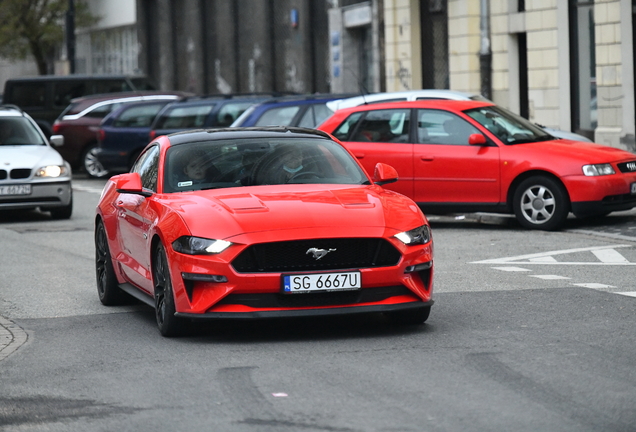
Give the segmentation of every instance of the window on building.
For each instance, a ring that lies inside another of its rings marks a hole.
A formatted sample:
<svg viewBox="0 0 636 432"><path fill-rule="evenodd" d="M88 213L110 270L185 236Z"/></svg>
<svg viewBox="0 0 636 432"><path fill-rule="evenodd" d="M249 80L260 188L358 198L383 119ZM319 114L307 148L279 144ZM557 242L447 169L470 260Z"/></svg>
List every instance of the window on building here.
<svg viewBox="0 0 636 432"><path fill-rule="evenodd" d="M447 0L420 0L420 8L422 51L422 82L423 88L429 88L448 89L450 85L449 74Z"/></svg>
<svg viewBox="0 0 636 432"><path fill-rule="evenodd" d="M594 2L590 0L570 0L570 30L571 70L572 130L583 135L593 138L597 123L596 63L595 56L595 39Z"/></svg>

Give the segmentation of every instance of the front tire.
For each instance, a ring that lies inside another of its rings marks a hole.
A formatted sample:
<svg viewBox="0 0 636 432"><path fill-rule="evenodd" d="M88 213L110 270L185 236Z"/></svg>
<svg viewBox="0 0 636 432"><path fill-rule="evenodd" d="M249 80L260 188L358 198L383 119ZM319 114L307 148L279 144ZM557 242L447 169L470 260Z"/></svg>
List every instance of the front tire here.
<svg viewBox="0 0 636 432"><path fill-rule="evenodd" d="M539 229L549 231L560 229L563 225L569 212L570 203L568 194L564 187L557 181L545 176L533 176L521 182L515 191L513 201L514 212L517 220L523 226L530 229Z"/></svg>
<svg viewBox="0 0 636 432"><path fill-rule="evenodd" d="M82 156L82 167L85 172L91 177L96 178L101 178L106 176L108 172L102 165L96 156L97 144L93 143L88 146L84 152Z"/></svg>
<svg viewBox="0 0 636 432"><path fill-rule="evenodd" d="M123 304L125 296L124 292L119 288L113 266L111 255L109 249L106 232L102 220L97 223L95 234L96 263L96 278L98 295L102 304L106 306L113 306Z"/></svg>
<svg viewBox="0 0 636 432"><path fill-rule="evenodd" d="M175 316L176 310L175 302L167 257L163 246L160 242L155 249L153 260L153 276L156 320L160 333L165 337L170 337L182 335L185 330L185 326L184 322Z"/></svg>

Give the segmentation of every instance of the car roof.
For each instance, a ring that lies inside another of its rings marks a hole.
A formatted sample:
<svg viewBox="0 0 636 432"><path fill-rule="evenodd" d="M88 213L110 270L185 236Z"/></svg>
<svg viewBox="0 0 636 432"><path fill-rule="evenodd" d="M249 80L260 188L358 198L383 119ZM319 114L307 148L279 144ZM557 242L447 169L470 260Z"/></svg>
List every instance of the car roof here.
<svg viewBox="0 0 636 432"><path fill-rule="evenodd" d="M461 111L469 109L487 106L494 106L495 104L491 102L468 100L454 100L432 99L430 100L404 101L376 103L351 107L338 110L339 113L351 113L365 111L385 109L409 108L451 109Z"/></svg>
<svg viewBox="0 0 636 432"><path fill-rule="evenodd" d="M59 116L63 120L73 120L82 117L87 113L101 106L116 103L129 103L154 100L165 100L174 101L178 100L183 96L175 92L156 92L133 92L117 93L115 97L106 97L109 95L100 95L100 97L90 98L91 97L74 99L70 106Z"/></svg>
<svg viewBox="0 0 636 432"><path fill-rule="evenodd" d="M216 129L201 129L184 131L168 135L171 145L177 145L204 140L215 140L249 138L259 138L274 137L283 135L287 138L292 137L317 138L333 140L333 138L327 133L313 129L294 127L273 126L269 127L224 128Z"/></svg>
<svg viewBox="0 0 636 432"><path fill-rule="evenodd" d="M88 80L97 80L120 79L129 79L148 78L144 75L110 74L73 74L71 75L39 75L18 77L12 78L6 81L18 82L21 81L65 81Z"/></svg>
<svg viewBox="0 0 636 432"><path fill-rule="evenodd" d="M334 111L341 109L367 104L374 104L386 100L402 99L411 100L417 100L417 98L442 99L449 100L474 100L489 101L481 95L474 93L442 89L424 89L418 90L377 93L358 96L329 102L327 106Z"/></svg>

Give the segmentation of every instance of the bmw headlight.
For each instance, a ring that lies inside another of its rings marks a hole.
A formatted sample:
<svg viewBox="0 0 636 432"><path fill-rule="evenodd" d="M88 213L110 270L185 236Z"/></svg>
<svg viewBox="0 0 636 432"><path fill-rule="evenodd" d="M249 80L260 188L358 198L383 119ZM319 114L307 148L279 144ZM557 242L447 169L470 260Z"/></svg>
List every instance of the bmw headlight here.
<svg viewBox="0 0 636 432"><path fill-rule="evenodd" d="M67 170L65 166L51 165L39 168L36 172L35 177L50 177L54 178L63 176L67 175Z"/></svg>
<svg viewBox="0 0 636 432"><path fill-rule="evenodd" d="M397 234L396 233L395 237L407 245L425 244L429 242L431 238L430 228L426 224L417 228Z"/></svg>
<svg viewBox="0 0 636 432"><path fill-rule="evenodd" d="M610 164L595 164L593 165L584 165L582 168L585 176L599 176L615 174L615 170L613 168Z"/></svg>
<svg viewBox="0 0 636 432"><path fill-rule="evenodd" d="M216 240L190 236L182 236L173 242L172 245L173 249L178 252L191 255L206 255L217 254L228 248L233 243L223 240Z"/></svg>

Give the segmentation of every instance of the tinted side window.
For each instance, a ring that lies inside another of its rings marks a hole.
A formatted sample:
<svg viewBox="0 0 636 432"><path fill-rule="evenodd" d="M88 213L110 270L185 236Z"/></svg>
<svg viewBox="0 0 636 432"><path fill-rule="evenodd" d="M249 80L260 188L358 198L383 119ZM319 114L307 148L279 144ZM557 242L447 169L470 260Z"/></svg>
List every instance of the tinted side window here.
<svg viewBox="0 0 636 432"><path fill-rule="evenodd" d="M157 129L173 129L190 128L203 127L208 116L214 107L216 105L208 105L204 106L176 107L175 108L164 113L155 127Z"/></svg>
<svg viewBox="0 0 636 432"><path fill-rule="evenodd" d="M97 94L100 93L110 93L115 92L130 91L134 90L126 81L122 80L107 80L101 81L94 81L93 86L93 93Z"/></svg>
<svg viewBox="0 0 636 432"><path fill-rule="evenodd" d="M8 96L11 97L6 102L18 105L22 108L41 108L45 106L46 84L44 83L16 83L12 85L10 93Z"/></svg>
<svg viewBox="0 0 636 432"><path fill-rule="evenodd" d="M300 127L316 128L320 124L334 113L326 106L326 103L322 103L320 104L310 105L306 112L302 117L298 125Z"/></svg>
<svg viewBox="0 0 636 432"><path fill-rule="evenodd" d="M290 125L293 119L301 107L296 106L291 106L287 107L274 108L267 111L256 121L255 126L286 126Z"/></svg>
<svg viewBox="0 0 636 432"><path fill-rule="evenodd" d="M409 141L410 109L389 109L383 110L369 111L365 117L360 123L351 141L366 142L388 142L405 143Z"/></svg>
<svg viewBox="0 0 636 432"><path fill-rule="evenodd" d="M418 110L418 143L442 144L451 145L469 145L469 135L476 133L480 133L480 131L463 119L449 112L438 110Z"/></svg>
<svg viewBox="0 0 636 432"><path fill-rule="evenodd" d="M113 127L149 127L155 117L159 111L166 103L158 103L156 104L131 107L122 112L118 118L113 123Z"/></svg>
<svg viewBox="0 0 636 432"><path fill-rule="evenodd" d="M349 141L348 137L350 133L354 130L356 125L364 113L354 113L347 118L333 133L335 137L342 141Z"/></svg>
<svg viewBox="0 0 636 432"><path fill-rule="evenodd" d="M138 172L140 175L143 187L156 192L157 188L159 153L159 147L155 145L142 154L136 162L131 171L132 172Z"/></svg>
<svg viewBox="0 0 636 432"><path fill-rule="evenodd" d="M65 107L69 105L71 99L85 95L88 91L86 83L77 81L62 81L53 83L53 102L55 107Z"/></svg>
<svg viewBox="0 0 636 432"><path fill-rule="evenodd" d="M236 103L228 103L222 106L217 115L217 126L229 127L245 110L251 106L255 102L238 102Z"/></svg>

